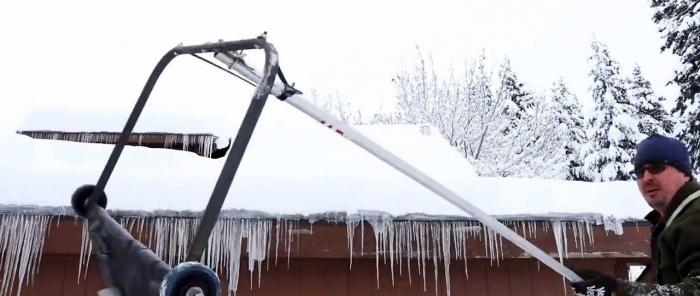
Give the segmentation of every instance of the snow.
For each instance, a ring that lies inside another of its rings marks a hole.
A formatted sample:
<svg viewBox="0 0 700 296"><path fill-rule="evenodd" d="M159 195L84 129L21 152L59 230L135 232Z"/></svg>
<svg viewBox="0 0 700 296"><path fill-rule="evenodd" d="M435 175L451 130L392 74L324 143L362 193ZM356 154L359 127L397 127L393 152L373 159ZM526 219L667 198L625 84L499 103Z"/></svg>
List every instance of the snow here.
<svg viewBox="0 0 700 296"><path fill-rule="evenodd" d="M395 216L429 217L466 216L461 211L427 189L355 145L314 122L298 122L294 124L262 124L256 129L224 205L225 210L240 210L266 213L272 215L310 215L334 212L354 213L381 212ZM388 125L384 126L355 126L359 131L445 185L489 214L517 217L589 217L597 215L639 219L649 210L632 182L587 183L557 180L477 177L471 165L436 132L424 136L417 125ZM19 135L2 135L0 176L5 182L0 183L0 204L49 207L69 206L70 196L79 185L96 182L112 149L111 145L79 143L32 139ZM225 160L204 159L187 153L126 146L106 189L109 199L109 209L131 211L199 211L204 208Z"/></svg>
<svg viewBox="0 0 700 296"><path fill-rule="evenodd" d="M17 131L47 131L80 132L121 132L131 114L133 106L98 110L93 106L42 106L26 114L17 127ZM232 133L229 122L224 119L209 115L205 116L197 116L180 111L174 113L158 112L157 109L146 106L138 119L133 132L152 132L202 134L227 135Z"/></svg>

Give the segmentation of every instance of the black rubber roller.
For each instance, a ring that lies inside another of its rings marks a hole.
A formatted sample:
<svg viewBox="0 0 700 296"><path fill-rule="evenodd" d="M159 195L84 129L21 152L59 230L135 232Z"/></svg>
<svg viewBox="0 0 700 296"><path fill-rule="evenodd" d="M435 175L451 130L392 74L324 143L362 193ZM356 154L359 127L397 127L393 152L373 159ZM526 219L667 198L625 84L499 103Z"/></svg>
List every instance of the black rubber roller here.
<svg viewBox="0 0 700 296"><path fill-rule="evenodd" d="M183 262L171 270L166 276L161 286L160 296L165 296L221 296L219 279L216 273L206 266L197 262Z"/></svg>
<svg viewBox="0 0 700 296"><path fill-rule="evenodd" d="M95 185L87 184L79 187L73 194L71 200L71 204L73 209L80 217L85 218L87 214L87 202L96 187ZM105 193L101 192L98 196L96 203L105 210L107 203L107 198Z"/></svg>

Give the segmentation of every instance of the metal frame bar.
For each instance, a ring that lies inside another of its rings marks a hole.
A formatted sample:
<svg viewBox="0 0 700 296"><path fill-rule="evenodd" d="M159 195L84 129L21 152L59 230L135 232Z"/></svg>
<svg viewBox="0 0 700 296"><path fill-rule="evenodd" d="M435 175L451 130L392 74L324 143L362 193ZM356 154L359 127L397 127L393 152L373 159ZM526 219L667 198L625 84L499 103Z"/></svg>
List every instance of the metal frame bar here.
<svg viewBox="0 0 700 296"><path fill-rule="evenodd" d="M120 231L110 218L98 205L111 175L158 79L169 63L178 56L185 54L211 53L258 49L263 49L265 53L265 69L257 81L257 87L245 116L219 175L187 255L186 260L197 262L206 248L210 234L214 227L239 165L279 71L278 59L275 47L261 36L254 39L220 42L186 46L176 46L163 55L152 71L116 143L94 188L83 205L87 209L86 218L90 225L91 238L98 246L98 250L103 250L100 254L100 268L105 284L123 289L127 287L137 295L144 295L148 292L135 292L133 285L129 283L129 274L133 274L137 270L122 270L128 266L137 266L141 264L156 264L149 262L159 260L154 254L146 255L139 253L149 251L142 248L119 248L125 252L112 253L111 247L124 241L133 241L134 239ZM138 245L138 242L125 242L129 245ZM162 274L166 268L162 266L158 274ZM104 225L111 225L107 229Z"/></svg>

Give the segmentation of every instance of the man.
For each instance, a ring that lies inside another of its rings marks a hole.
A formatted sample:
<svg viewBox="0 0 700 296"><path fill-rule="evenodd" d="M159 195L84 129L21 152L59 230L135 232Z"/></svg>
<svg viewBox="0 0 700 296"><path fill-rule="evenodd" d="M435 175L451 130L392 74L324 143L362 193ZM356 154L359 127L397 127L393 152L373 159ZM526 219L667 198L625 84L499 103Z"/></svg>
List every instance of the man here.
<svg viewBox="0 0 700 296"><path fill-rule="evenodd" d="M634 168L639 190L647 203L653 209L646 217L652 224L651 246L653 263L657 270L655 283L641 283L617 279L597 271L587 270L578 273L584 280L570 284L575 293L581 295L610 296L608 295L625 296L641 295L654 296L700 295L700 197L700 186L693 176L689 155L684 144L675 139L659 135L652 135L639 143L634 161Z"/></svg>

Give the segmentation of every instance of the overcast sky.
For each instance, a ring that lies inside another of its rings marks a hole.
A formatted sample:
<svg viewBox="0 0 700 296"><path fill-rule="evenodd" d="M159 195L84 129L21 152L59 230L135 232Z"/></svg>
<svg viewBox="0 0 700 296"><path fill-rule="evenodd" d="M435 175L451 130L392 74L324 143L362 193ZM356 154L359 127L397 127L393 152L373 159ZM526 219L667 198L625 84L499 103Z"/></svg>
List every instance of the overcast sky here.
<svg viewBox="0 0 700 296"><path fill-rule="evenodd" d="M352 103L369 111L392 101L394 90L390 79L403 65L411 66L416 56L416 45L431 53L438 65L460 67L465 59L472 59L483 47L496 63L504 55L509 55L516 73L536 90L545 90L560 74L583 100L590 100L587 58L593 33L608 44L611 54L621 62L627 73L636 61L659 92L672 98L677 89L664 87L672 76L677 58L659 51L662 40L652 19L648 1L620 0L442 0L420 1L391 0L375 1L363 0L338 2L302 0L209 1L149 0L96 1L80 0L23 0L3 2L0 7L0 35L2 42L0 58L0 95L4 103L0 111L0 131L14 131L23 114L34 107L47 104L132 107L153 67L165 52L179 43L192 44L218 40L248 39L266 30L279 52L280 64L287 78L305 92L312 88L329 93L337 92ZM146 108L180 108L203 115L224 116L229 109L246 105L232 105L232 101L248 103L252 89L220 71L189 57L178 57L166 70ZM195 98L202 99L201 103L192 103Z"/></svg>

